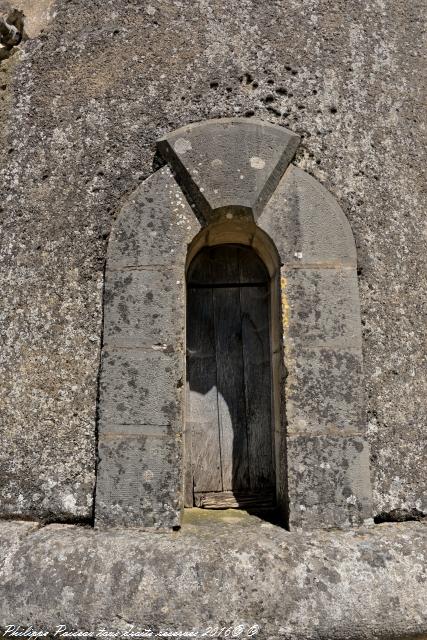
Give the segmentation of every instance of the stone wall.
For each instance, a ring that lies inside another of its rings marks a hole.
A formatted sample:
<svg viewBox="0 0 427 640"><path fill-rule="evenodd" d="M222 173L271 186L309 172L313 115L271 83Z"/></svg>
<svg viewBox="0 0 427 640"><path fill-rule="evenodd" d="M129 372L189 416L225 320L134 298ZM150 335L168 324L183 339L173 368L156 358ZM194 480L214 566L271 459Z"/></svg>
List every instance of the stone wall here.
<svg viewBox="0 0 427 640"><path fill-rule="evenodd" d="M289 128L303 137L295 163L320 181L338 199L352 226L358 250L369 432L371 442L375 513L397 509L426 510L425 456L425 318L425 242L422 146L423 140L422 26L423 2L374 1L329 3L325 0L255 2L247 0L155 0L151 4L139 1L67 0L30 2L14 1L27 15L28 38L0 67L2 222L1 260L3 345L1 352L1 507L3 514L58 520L91 518L94 482L96 400L102 318L101 309L105 252L112 221L131 192L153 171L154 140L182 125L206 118L252 115ZM11 3L2 1L2 12Z"/></svg>

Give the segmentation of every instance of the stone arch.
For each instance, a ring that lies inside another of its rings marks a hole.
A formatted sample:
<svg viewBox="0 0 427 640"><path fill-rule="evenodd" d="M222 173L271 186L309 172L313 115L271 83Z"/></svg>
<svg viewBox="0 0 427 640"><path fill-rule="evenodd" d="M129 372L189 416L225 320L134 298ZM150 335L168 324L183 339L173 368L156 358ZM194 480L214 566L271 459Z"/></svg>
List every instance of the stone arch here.
<svg viewBox="0 0 427 640"><path fill-rule="evenodd" d="M281 326L277 327L278 358L286 379L281 378L276 425L282 444L276 464L282 469L282 500L289 527L343 527L359 523L371 515L370 484L362 386L362 354L355 246L349 223L334 198L314 179L290 163L300 139L284 128L252 119L223 119L188 125L159 140L158 151L168 164L145 181L131 196L115 222L109 243L105 278L104 323L98 415L98 463L95 513L98 526L179 527L183 500L183 458L185 355L185 269L196 248L221 239L244 238L264 254L268 270L277 275L280 265Z"/></svg>

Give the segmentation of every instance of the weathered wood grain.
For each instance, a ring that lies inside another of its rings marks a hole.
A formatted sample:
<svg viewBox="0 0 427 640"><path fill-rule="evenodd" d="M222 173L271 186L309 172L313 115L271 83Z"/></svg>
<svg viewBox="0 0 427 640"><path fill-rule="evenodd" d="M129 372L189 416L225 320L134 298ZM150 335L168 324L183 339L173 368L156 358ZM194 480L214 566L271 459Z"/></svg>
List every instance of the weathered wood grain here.
<svg viewBox="0 0 427 640"><path fill-rule="evenodd" d="M273 491L258 493L237 493L230 491L222 492L203 492L194 494L194 506L212 509L218 509L237 508L262 510L263 509L271 509L275 507L275 496Z"/></svg>
<svg viewBox="0 0 427 640"><path fill-rule="evenodd" d="M250 284L269 283L269 276L266 267L262 261L250 247L241 247L238 253L239 267L239 282L242 284Z"/></svg>
<svg viewBox="0 0 427 640"><path fill-rule="evenodd" d="M214 331L214 315L211 289L196 289L189 292L188 299L187 371L187 375L189 388L187 412L187 426L191 434L191 453L194 490L222 490L220 448L218 422L217 378Z"/></svg>
<svg viewBox="0 0 427 640"><path fill-rule="evenodd" d="M254 492L274 487L274 476L271 409L271 368L269 326L269 294L267 286L262 287L248 287L240 289L240 299L242 315L242 340L245 381L246 418L248 438L248 453L251 488Z"/></svg>
<svg viewBox="0 0 427 640"><path fill-rule="evenodd" d="M241 491L249 488L249 478L244 380L239 288L214 288L213 292L215 323L215 335L217 363L218 407L222 461L222 469L223 489Z"/></svg>
<svg viewBox="0 0 427 640"><path fill-rule="evenodd" d="M187 318L188 388L187 428L186 443L191 469L186 471L186 501L210 508L224 508L241 504L271 505L274 494L274 471L272 446L270 340L269 333L269 282L267 270L262 262L250 248L237 245L222 245L203 249L193 261L188 272L188 314Z"/></svg>
<svg viewBox="0 0 427 640"><path fill-rule="evenodd" d="M191 507L194 505L193 488L193 472L192 449L192 425L187 419L184 426L183 435L184 457L184 507ZM187 383L186 394L188 399L190 391L188 381ZM187 401L187 408L189 405L189 399Z"/></svg>

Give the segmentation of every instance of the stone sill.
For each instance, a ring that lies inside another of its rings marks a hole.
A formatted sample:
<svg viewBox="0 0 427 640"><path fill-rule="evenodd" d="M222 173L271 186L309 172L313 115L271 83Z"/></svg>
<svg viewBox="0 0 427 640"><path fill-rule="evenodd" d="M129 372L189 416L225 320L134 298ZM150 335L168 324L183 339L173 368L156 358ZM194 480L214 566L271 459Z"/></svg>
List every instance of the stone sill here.
<svg viewBox="0 0 427 640"><path fill-rule="evenodd" d="M11 521L0 521L0 629L14 623L54 631L57 625L94 632L102 627L123 633L134 625L136 629L187 631L241 624L260 626L259 639L319 640L397 638L427 632L427 525L416 522L385 524L346 531L291 532L238 511L201 513L195 509L187 513L181 531L171 533L155 533L121 529L99 530L80 526Z"/></svg>

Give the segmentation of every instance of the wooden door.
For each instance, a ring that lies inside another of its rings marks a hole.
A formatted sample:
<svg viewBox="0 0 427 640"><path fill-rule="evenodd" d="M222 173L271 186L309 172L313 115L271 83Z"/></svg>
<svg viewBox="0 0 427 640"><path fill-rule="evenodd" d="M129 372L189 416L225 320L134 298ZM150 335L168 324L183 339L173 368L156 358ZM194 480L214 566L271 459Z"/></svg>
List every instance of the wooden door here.
<svg viewBox="0 0 427 640"><path fill-rule="evenodd" d="M238 245L221 245L203 249L195 258L190 266L187 280L188 288L187 311L187 415L185 448L187 464L186 479L186 505L214 508L235 507L269 507L274 505L275 483L271 411L271 377L269 323L269 277L265 266L252 249Z"/></svg>

